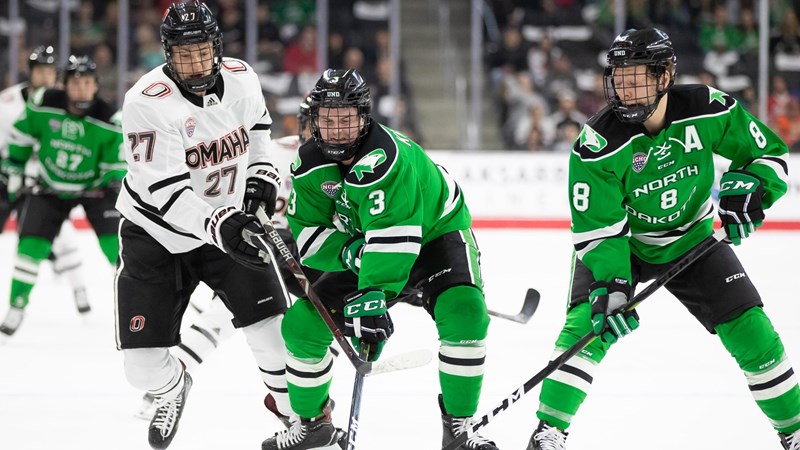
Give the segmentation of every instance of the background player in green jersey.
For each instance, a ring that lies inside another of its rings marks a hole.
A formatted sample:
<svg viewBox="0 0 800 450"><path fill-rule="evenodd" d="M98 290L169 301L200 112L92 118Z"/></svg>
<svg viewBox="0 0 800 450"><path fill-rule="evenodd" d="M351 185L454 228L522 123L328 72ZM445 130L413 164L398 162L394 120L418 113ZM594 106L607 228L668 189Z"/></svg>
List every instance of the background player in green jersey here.
<svg viewBox="0 0 800 450"><path fill-rule="evenodd" d="M768 128L743 109L739 103L722 92L705 85L672 86L676 72L676 60L669 36L653 28L627 31L616 38L608 53L605 83L608 106L590 119L574 144L570 159L569 180L573 239L576 250L569 307L565 325L556 342L556 355L573 345L581 337L592 330L602 336L544 381L537 416L541 420L529 443L528 450L565 450L567 429L590 388L594 372L613 342L638 327L638 316L619 311L630 298L637 283L653 279L667 269L672 262L711 236L714 216L711 195L714 178L713 153L732 161L720 184L720 217L731 242L738 244L761 224L765 210L787 191L787 146ZM780 339L762 308L761 298L729 245L719 245L665 285L708 331L717 335L744 373L756 403L779 434L785 449L800 450L800 389Z"/></svg>
<svg viewBox="0 0 800 450"><path fill-rule="evenodd" d="M370 96L368 87L357 70L326 70L310 94L313 139L302 145L292 169L293 188L286 213L304 265L326 272L313 287L348 336L352 336L358 349L361 340L370 344L370 359L376 359L394 328L386 307L407 287L421 289L426 310L435 320L441 342L439 360L444 444L466 431L477 408L484 373L485 341L489 320L482 290L478 247L470 230L471 218L459 187L443 168L436 166L418 145L400 133L373 121L370 116ZM287 378L291 405L302 420L261 444L264 450L284 449L337 448L334 428L325 409L330 386L332 357L329 346L334 338L308 299L300 299L287 311L281 327L288 351ZM498 447L478 434L471 436L462 449L494 450Z"/></svg>
<svg viewBox="0 0 800 450"><path fill-rule="evenodd" d="M50 255L53 240L74 207L81 204L99 239L100 247L111 265L115 264L118 250L117 233L119 215L114 206L119 184L125 173L125 164L120 158L122 135L114 108L96 96L98 85L95 63L87 57L71 56L64 73L65 90L53 89L38 91L27 105L24 114L17 120L11 133L8 162L4 165L9 179L9 194L13 196L22 186L21 179L26 162L33 156L34 147L38 145L37 157L40 167L36 186L25 196L19 219L19 241L10 297L11 306L5 320L0 327L0 337L13 335L24 317L24 310L37 277L40 263Z"/></svg>

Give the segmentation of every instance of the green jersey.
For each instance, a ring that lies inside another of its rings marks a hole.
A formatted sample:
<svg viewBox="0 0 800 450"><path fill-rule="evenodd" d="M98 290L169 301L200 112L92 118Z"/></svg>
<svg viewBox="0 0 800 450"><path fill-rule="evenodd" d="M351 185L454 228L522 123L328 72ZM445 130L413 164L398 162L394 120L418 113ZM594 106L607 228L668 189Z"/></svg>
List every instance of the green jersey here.
<svg viewBox="0 0 800 450"><path fill-rule="evenodd" d="M674 86L669 92L664 128L656 135L650 135L641 124L627 124L619 121L611 109L606 108L589 120L574 144L569 166L569 195L571 208L573 241L579 258L592 272L596 280L609 281L615 277L623 277L631 281L630 253L650 263L666 263L682 255L711 234L714 215L711 195L714 181L713 153L731 161L729 169L743 169L760 177L764 186L763 208L768 208L787 191L787 147L777 135L742 108L738 102L719 90L703 85Z"/></svg>
<svg viewBox="0 0 800 450"><path fill-rule="evenodd" d="M422 246L448 232L468 229L471 225L471 217L458 186L445 170L433 163L420 146L395 130L373 123L350 167L326 160L314 140L305 143L298 151L298 157L292 167L292 189L287 210L288 221L297 242L303 264L322 271L347 271L340 256L346 242L353 237L364 237L366 241L360 264L359 288L377 288L385 291L389 298L396 296L405 285Z"/></svg>
<svg viewBox="0 0 800 450"><path fill-rule="evenodd" d="M118 114L106 103L98 99L85 117L78 117L67 113L67 96L63 90L39 90L29 101L22 116L17 120L12 131L9 148L9 163L22 168L34 153L34 147L38 144L39 182L42 186L65 192L78 192L103 186L112 180L121 180L125 174L125 163L120 151L123 141Z"/></svg>

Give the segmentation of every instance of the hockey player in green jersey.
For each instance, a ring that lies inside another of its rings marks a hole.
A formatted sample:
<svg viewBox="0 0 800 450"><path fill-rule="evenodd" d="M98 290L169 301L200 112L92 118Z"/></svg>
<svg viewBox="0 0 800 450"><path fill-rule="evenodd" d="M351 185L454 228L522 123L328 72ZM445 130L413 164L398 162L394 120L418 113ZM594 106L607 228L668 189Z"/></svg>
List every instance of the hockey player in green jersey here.
<svg viewBox="0 0 800 450"><path fill-rule="evenodd" d="M394 328L386 306L409 286L422 291L425 308L435 321L440 338L439 364L444 445L468 429L478 405L484 369L485 341L489 320L482 290L478 247L470 230L471 218L459 187L446 171L433 163L420 147L402 134L370 119L370 91L358 71L327 69L310 93L313 139L302 145L292 169L293 187L287 210L288 221L299 246L302 265L326 272L312 287L348 336L352 336L357 349L362 341L370 345L369 359L376 360ZM331 379L332 355L328 348L334 338L308 299L300 299L287 311L281 327L288 351L286 372L291 406L302 420L263 442L262 450L337 449L334 428L325 410ZM494 443L474 433L460 449L496 450Z"/></svg>
<svg viewBox="0 0 800 450"><path fill-rule="evenodd" d="M743 109L738 102L721 91L705 85L673 86L677 61L669 37L658 29L628 30L616 38L608 52L605 84L608 106L588 121L572 149L569 170L569 196L572 214L572 232L576 252L567 321L555 345L558 355L592 330L601 336L544 381L537 416L541 420L530 441L528 450L565 450L567 429L590 388L594 372L613 342L638 327L638 316L620 310L631 297L636 284L655 278L684 254L711 236L714 216L711 196L714 174L712 155L717 154L731 161L720 183L720 218L731 242L737 245L762 223L765 211L787 191L787 146L768 128ZM762 309L761 298L729 245L720 245L668 282L666 287L710 333L716 334L742 370L756 403L779 434L784 449L800 450L800 389L778 334Z"/></svg>
<svg viewBox="0 0 800 450"><path fill-rule="evenodd" d="M123 141L118 119L113 108L96 96L98 85L95 63L87 57L71 56L64 72L64 90L52 89L38 91L28 103L22 116L17 120L11 133L8 160L4 166L8 179L9 196L15 196L22 187L23 170L30 157L37 157L40 167L36 184L25 197L20 216L17 257L11 285L10 308L5 320L0 326L0 337L12 335L20 325L42 261L50 254L54 238L74 207L81 205L98 237L101 249L112 266L116 263L118 247L117 234L119 215L114 206L116 191L125 172L125 164L120 158L120 148ZM38 144L38 155L32 154Z"/></svg>

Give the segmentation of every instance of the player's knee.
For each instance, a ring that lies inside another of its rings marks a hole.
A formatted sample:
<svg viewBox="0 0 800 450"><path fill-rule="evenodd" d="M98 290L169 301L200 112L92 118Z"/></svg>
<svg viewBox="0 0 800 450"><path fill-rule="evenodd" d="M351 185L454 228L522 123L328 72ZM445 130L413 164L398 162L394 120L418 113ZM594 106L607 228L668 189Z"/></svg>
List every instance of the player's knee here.
<svg viewBox="0 0 800 450"><path fill-rule="evenodd" d="M29 258L38 261L43 261L49 256L52 246L51 242L45 239L36 237L23 237L19 239L18 250L18 254L27 256Z"/></svg>
<svg viewBox="0 0 800 450"><path fill-rule="evenodd" d="M266 369L276 365L283 366L285 359L285 347L281 332L281 326L283 315L278 315L267 318L251 325L242 328L244 334L253 354L259 365L261 367Z"/></svg>
<svg viewBox="0 0 800 450"><path fill-rule="evenodd" d="M464 340L481 340L486 338L489 323L489 319L483 294L479 289L473 286L455 286L444 291L437 297L434 312L439 336L441 340L456 342Z"/></svg>
<svg viewBox="0 0 800 450"><path fill-rule="evenodd" d="M171 357L167 348L147 348L123 349L125 374L129 383L136 388L142 390L155 390L161 388L173 378L173 372L180 363L176 361L171 361Z"/></svg>
<svg viewBox="0 0 800 450"><path fill-rule="evenodd" d="M306 299L299 299L287 310L283 319L281 330L287 349L298 358L320 359L324 357L328 347L332 342L333 338L331 333L310 301Z"/></svg>
<svg viewBox="0 0 800 450"><path fill-rule="evenodd" d="M740 315L715 327L716 331L725 347L736 360L742 369L748 371L757 371L763 369L763 365L782 357L784 352L782 343L770 320L762 308L757 306L749 309Z"/></svg>

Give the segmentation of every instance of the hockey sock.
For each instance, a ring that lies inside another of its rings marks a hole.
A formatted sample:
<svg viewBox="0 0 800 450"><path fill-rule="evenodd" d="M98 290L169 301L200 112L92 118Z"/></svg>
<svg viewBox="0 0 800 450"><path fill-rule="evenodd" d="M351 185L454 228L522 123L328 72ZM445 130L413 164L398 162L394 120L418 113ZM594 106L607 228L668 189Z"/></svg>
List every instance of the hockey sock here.
<svg viewBox="0 0 800 450"><path fill-rule="evenodd" d="M85 282L81 270L82 264L81 255L78 247L75 242L75 232L69 222L65 222L61 229L61 231L52 243L52 253L55 257L53 261L53 269L56 273L65 275L68 279L74 291L82 289L85 289Z"/></svg>
<svg viewBox="0 0 800 450"><path fill-rule="evenodd" d="M483 294L479 289L473 286L457 286L448 289L441 293L436 300L434 314L440 341L439 358L439 375L443 401L447 412L456 417L468 417L474 415L477 409L482 386L486 351L485 342L489 321Z"/></svg>
<svg viewBox="0 0 800 450"><path fill-rule="evenodd" d="M232 314L221 300L214 298L210 304L193 322L188 328L181 330L181 343L170 350L184 363L187 371L193 374L197 367L212 354L221 341L225 340L232 336L235 330L231 322ZM281 358L286 349L281 349ZM282 339L278 339L282 344Z"/></svg>
<svg viewBox="0 0 800 450"><path fill-rule="evenodd" d="M553 427L563 430L567 429L580 406L586 397L591 386L595 369L607 352L609 345L600 339L596 339L543 381L540 397L540 405L537 413L537 417ZM567 315L566 323L557 340L554 353L551 359L556 357L565 351L592 330L590 315L591 304L584 302L570 310Z"/></svg>
<svg viewBox="0 0 800 450"><path fill-rule="evenodd" d="M779 336L761 307L753 307L734 319L719 325L715 329L723 344L744 372L751 392L757 404L777 431L788 434L800 429L800 388Z"/></svg>
<svg viewBox="0 0 800 450"><path fill-rule="evenodd" d="M119 247L118 238L118 234L105 234L98 236L99 244L102 251L113 268L116 264Z"/></svg>
<svg viewBox="0 0 800 450"><path fill-rule="evenodd" d="M134 387L169 400L178 396L183 388L184 380L184 370L180 361L165 348L136 348L123 350L125 374L128 381Z"/></svg>
<svg viewBox="0 0 800 450"><path fill-rule="evenodd" d="M26 307L28 303L30 294L34 286L38 275L40 263L47 258L51 250L51 243L45 239L32 237L22 237L19 242L11 286L10 299L11 306L22 308Z"/></svg>
<svg viewBox="0 0 800 450"><path fill-rule="evenodd" d="M281 334L281 325L283 314L267 318L256 323L242 328L260 371L264 383L272 394L279 412L286 416L292 415L288 393L286 377L286 349Z"/></svg>
<svg viewBox="0 0 800 450"><path fill-rule="evenodd" d="M333 336L312 304L308 299L299 299L286 311L281 330L287 348L286 375L291 406L298 415L305 418L313 418L322 414L324 404L327 400L332 376L333 356L329 349Z"/></svg>

